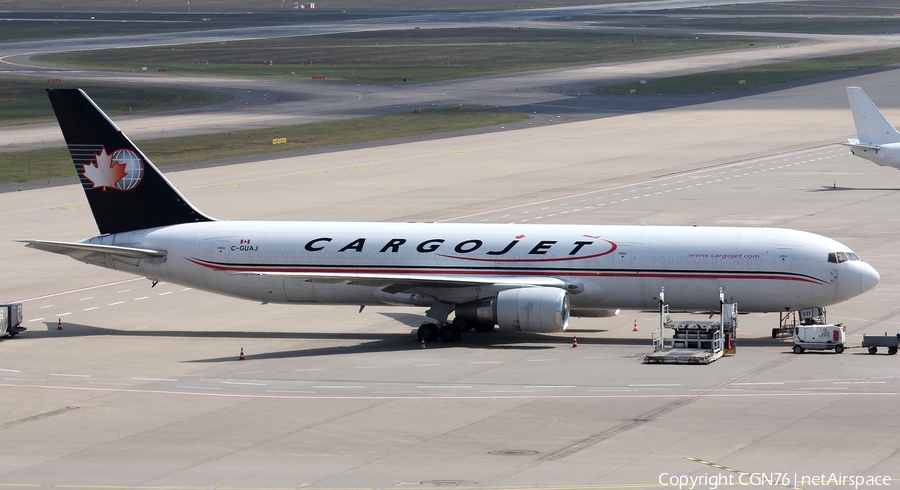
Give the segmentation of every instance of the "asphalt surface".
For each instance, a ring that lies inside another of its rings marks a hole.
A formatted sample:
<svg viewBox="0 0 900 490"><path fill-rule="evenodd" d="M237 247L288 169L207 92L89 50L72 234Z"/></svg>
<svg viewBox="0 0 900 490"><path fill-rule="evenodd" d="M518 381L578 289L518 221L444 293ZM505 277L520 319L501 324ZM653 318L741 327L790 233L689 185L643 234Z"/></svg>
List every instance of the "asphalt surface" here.
<svg viewBox="0 0 900 490"><path fill-rule="evenodd" d="M0 242L1 298L24 301L28 332L0 343L0 445L13 449L0 459L0 485L16 488L425 488L447 486L498 488L660 488L682 477L731 478L733 484L763 475L794 481L832 473L856 477L886 476L896 485L900 442L895 423L900 384L895 356L866 354L856 346L843 353L790 354L789 344L770 338L777 314L741 316L738 353L707 366L642 365L656 318L652 313L627 311L607 319L575 319L569 332L560 335L468 334L461 343L417 345L413 330L424 317L418 309L261 305L123 275L6 242ZM851 156L837 143L854 132L843 86L861 85L893 121L900 120L897 77L887 72L705 104L591 120L169 173L169 177L197 207L221 219L285 219L577 223L776 226L812 231L843 241L882 274L879 288L828 310L828 320L847 324L850 345L857 346L863 333L898 332L900 268L894 258L899 230L900 173ZM80 187L72 185L0 194L0 210L8 238L79 239L96 232Z"/></svg>
<svg viewBox="0 0 900 490"><path fill-rule="evenodd" d="M900 120L896 70L732 98L628 101L578 95L595 82L705 70L726 65L858 50L896 38L807 39L789 49L744 51L746 58L706 55L452 82L421 87L258 86L246 93L247 80L212 82L239 95L230 108L116 119L131 137L162 132L184 134L372 113L405 104L486 102L532 112L535 121L481 133L308 152L227 165L183 166L167 176L198 208L221 219L515 222L787 227L823 234L845 243L882 273L879 288L828 310L828 320L847 324L851 349L843 353L790 354L789 344L770 337L779 315L741 315L738 354L705 366L642 365L656 316L628 310L610 319L574 319L569 332L557 335L469 334L460 343L417 345L414 331L424 316L419 309L261 305L125 275L25 248L13 238L76 240L97 232L79 185L57 185L1 193L0 300L24 302L27 333L0 342L0 430L0 486L7 488L429 488L439 486L494 488L648 488L729 485L847 488L848 484L820 484L816 476L871 478L865 488L899 482L900 442L895 423L900 381L895 356L865 354L858 346L862 335L900 332L895 294L900 288L900 266L895 259L899 229L900 173L851 156L838 142L854 133L843 87L861 85L895 124ZM37 147L59 137L55 125L0 129L2 146ZM149 76L146 81L173 83L168 77ZM72 73L87 78L109 74Z"/></svg>

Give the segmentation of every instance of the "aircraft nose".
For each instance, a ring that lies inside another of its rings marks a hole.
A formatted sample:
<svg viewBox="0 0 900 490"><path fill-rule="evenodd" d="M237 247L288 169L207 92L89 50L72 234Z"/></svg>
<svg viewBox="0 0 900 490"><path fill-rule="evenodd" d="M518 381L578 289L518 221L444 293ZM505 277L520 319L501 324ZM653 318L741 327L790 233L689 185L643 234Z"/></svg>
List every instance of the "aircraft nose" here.
<svg viewBox="0 0 900 490"><path fill-rule="evenodd" d="M860 269L861 286L862 292L870 290L877 286L880 280L880 275L873 267L866 263L863 263Z"/></svg>

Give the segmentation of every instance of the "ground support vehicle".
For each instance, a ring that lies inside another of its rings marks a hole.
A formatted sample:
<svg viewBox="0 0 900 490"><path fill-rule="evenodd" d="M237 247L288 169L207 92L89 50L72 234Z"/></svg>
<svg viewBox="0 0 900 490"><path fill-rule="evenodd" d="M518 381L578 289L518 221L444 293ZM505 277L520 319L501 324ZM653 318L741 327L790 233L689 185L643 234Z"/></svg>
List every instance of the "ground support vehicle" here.
<svg viewBox="0 0 900 490"><path fill-rule="evenodd" d="M21 325L23 320L22 303L13 303L11 304L0 304L0 337L14 337L19 333L27 329Z"/></svg>
<svg viewBox="0 0 900 490"><path fill-rule="evenodd" d="M893 355L897 353L900 346L900 334L894 335L888 335L886 332L884 336L880 336L864 335L862 343L862 347L868 349L869 354L876 354L879 346L880 347L886 348L889 355Z"/></svg>
<svg viewBox="0 0 900 490"><path fill-rule="evenodd" d="M840 355L845 349L845 342L846 340L844 326L841 324L832 324L828 325L799 325L795 327L793 334L793 345L792 349L794 353L799 354L809 350L833 350Z"/></svg>

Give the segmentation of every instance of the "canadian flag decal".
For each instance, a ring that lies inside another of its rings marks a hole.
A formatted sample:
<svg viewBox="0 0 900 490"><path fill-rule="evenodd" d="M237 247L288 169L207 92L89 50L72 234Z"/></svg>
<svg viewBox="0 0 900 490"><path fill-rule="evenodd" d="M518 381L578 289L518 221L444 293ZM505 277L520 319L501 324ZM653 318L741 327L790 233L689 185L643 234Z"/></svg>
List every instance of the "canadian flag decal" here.
<svg viewBox="0 0 900 490"><path fill-rule="evenodd" d="M130 149L120 149L109 154L103 146L101 152L94 154L94 163L83 163L83 174L92 184L92 189L113 189L124 191L132 189L139 184L143 176L144 167L141 158Z"/></svg>

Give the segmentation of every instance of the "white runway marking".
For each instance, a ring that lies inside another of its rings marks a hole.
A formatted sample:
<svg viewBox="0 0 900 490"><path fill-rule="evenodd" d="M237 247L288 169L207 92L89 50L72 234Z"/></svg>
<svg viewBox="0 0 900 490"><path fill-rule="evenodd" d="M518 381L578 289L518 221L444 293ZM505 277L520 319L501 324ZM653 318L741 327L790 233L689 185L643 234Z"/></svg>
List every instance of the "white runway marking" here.
<svg viewBox="0 0 900 490"><path fill-rule="evenodd" d="M423 385L421 386L417 386L417 388L422 389L471 389L473 386L467 386L445 385Z"/></svg>
<svg viewBox="0 0 900 490"><path fill-rule="evenodd" d="M51 373L50 376L67 377L88 378L92 377L91 375L79 374L71 374L55 373Z"/></svg>
<svg viewBox="0 0 900 490"><path fill-rule="evenodd" d="M536 399L668 399L699 398L757 398L780 397L833 397L837 396L900 397L900 392L884 392L844 391L848 388L838 388L831 391L811 391L801 392L795 391L780 393L703 393L673 394L644 394L586 395L582 394L564 395L560 394L484 395L444 395L402 396L344 395L329 395L299 396L223 393L187 392L180 391L93 387L83 386L59 386L1 383L0 387L61 390L129 393L236 398L251 399L309 399L332 400L410 400L473 399L486 400L519 399L523 400ZM221 388L193 386L176 386L179 388L206 390L221 390Z"/></svg>
<svg viewBox="0 0 900 490"><path fill-rule="evenodd" d="M134 377L133 380L146 381L168 381L173 382L177 381L177 379L167 378L150 378Z"/></svg>
<svg viewBox="0 0 900 490"><path fill-rule="evenodd" d="M439 222L450 221L479 216L500 212L516 210L523 214L531 212L528 207L546 203L558 206L567 206L576 202L582 202L586 199L576 199L580 197L587 197L592 194L609 191L611 189L603 189L527 203L440 220ZM743 176L774 170L782 169L788 166L818 161L814 159L809 159L786 165L777 166L773 164L783 163L791 155L775 155L767 157L761 157L753 162L761 162L756 165L748 165L747 161L724 164L718 174L724 174L728 170L735 172L742 170L748 170ZM677 188L673 191L679 191L695 187L731 179L731 177L712 179ZM696 174L709 172L709 169L699 169L686 174L688 178L682 178L673 183L677 184L694 179L702 178L706 176ZM653 189L652 181L642 181L618 186L613 189L622 189L630 187L645 187L649 189ZM613 205L642 197L651 197L661 192L652 194L648 193L641 196L611 201L607 203L598 203L598 207L607 204ZM552 213L532 218L534 220L549 218L569 212L564 211L559 213ZM833 153L823 158L832 158L840 155L835 153L839 148L829 148L825 151ZM770 167L750 172L750 167ZM794 156L799 159L801 155L809 152L809 150L799 150L800 155ZM591 196L601 201L604 196ZM627 192L635 193L639 189L631 189ZM547 210L552 206L544 206L540 210ZM619 196L622 192L615 192L612 196ZM528 219L520 219L520 223L528 222ZM667 183L662 183L660 187L670 185ZM669 189L664 191L672 193L673 189ZM490 217L481 221L491 221ZM510 216L506 213L503 218ZM735 178L742 177L735 174Z"/></svg>
<svg viewBox="0 0 900 490"><path fill-rule="evenodd" d="M143 279L143 277L136 277L123 280L97 285L54 293L31 298L17 300L13 302L26 302L49 298L73 293L86 291L118 284L121 284L135 281Z"/></svg>

